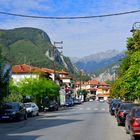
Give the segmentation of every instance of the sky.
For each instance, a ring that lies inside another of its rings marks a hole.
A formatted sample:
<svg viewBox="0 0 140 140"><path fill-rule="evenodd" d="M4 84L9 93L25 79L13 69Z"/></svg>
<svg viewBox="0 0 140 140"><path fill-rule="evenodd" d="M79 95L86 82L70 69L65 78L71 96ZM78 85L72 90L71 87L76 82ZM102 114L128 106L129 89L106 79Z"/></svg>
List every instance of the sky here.
<svg viewBox="0 0 140 140"><path fill-rule="evenodd" d="M63 20L41 19L37 19L17 17L5 15L0 14L0 29L11 29L21 27L33 27L38 28L46 32L49 36L52 43L55 41L60 42L58 41L63 41L63 55L71 57L79 57L79 58L104 51L115 49L116 50L122 51L126 49L126 45L127 37L129 37L133 34L130 31L134 22L140 22L140 12L136 13L125 15L110 17L99 18L87 19ZM42 16L54 16L58 17L63 16L93 16L105 14L109 14L129 11L138 10L140 9L140 0L0 0L0 12L9 12L19 14L33 15Z"/></svg>

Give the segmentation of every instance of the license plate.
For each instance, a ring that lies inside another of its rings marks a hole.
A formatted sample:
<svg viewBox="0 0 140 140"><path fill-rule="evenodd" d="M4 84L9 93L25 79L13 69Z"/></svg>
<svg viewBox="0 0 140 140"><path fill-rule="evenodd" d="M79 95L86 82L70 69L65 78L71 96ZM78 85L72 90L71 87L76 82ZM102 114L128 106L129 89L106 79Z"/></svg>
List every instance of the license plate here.
<svg viewBox="0 0 140 140"><path fill-rule="evenodd" d="M2 116L3 119L9 118L9 116Z"/></svg>

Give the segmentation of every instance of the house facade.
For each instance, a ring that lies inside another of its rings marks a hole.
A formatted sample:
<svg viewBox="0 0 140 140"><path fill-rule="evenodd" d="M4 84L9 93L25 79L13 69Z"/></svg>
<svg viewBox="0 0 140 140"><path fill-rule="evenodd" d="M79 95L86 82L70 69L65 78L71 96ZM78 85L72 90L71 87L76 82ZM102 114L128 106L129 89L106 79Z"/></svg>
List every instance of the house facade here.
<svg viewBox="0 0 140 140"><path fill-rule="evenodd" d="M49 77L50 73L46 72L39 68L30 66L25 64L20 64L22 65L14 65L12 68L12 78L14 82L15 83L20 81L26 78L39 78L40 76L44 76Z"/></svg>
<svg viewBox="0 0 140 140"><path fill-rule="evenodd" d="M76 91L81 90L85 90L89 91L88 96L87 94L88 98L92 98L93 99L98 100L102 98L102 99L107 100L109 96L109 85L104 82L100 82L96 80L90 80L86 82L78 82L80 81L75 82Z"/></svg>

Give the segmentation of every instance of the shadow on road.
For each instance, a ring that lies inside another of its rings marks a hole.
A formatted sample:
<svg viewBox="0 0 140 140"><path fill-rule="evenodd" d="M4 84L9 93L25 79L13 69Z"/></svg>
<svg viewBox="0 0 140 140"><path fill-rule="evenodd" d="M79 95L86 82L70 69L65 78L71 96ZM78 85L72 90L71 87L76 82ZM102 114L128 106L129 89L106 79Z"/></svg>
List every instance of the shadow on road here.
<svg viewBox="0 0 140 140"><path fill-rule="evenodd" d="M16 136L12 135L14 136L9 135L8 137L8 135L3 137L2 135L2 140L35 140L39 137L41 136L27 136L25 135L26 136L19 135L21 136Z"/></svg>
<svg viewBox="0 0 140 140"><path fill-rule="evenodd" d="M4 127L0 126L0 139L5 140L34 140L38 137L40 137L41 136L36 136L34 131L40 131L44 129L47 129L51 127L55 127L63 125L67 125L68 124L78 122L83 120L74 119L76 120L68 119L58 119L56 118L54 119L42 116L40 116L38 117L30 118L26 121L18 122L16 123L4 124ZM28 137L26 133L28 133L29 136ZM8 127L9 126L11 127Z"/></svg>

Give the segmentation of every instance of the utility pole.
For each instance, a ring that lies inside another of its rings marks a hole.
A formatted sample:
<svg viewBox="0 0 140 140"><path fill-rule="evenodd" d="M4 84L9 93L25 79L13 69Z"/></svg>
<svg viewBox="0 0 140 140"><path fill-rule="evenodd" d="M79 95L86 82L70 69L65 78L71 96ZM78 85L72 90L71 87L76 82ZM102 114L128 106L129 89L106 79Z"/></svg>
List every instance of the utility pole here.
<svg viewBox="0 0 140 140"><path fill-rule="evenodd" d="M53 80L55 81L56 76L55 78L56 74L56 70L55 59L55 50L56 48L59 49L63 49L62 45L61 47L56 47L56 43L57 44L63 44L63 41L57 42L54 41L53 50L53 60L54 58L53 63L54 75L54 79Z"/></svg>

